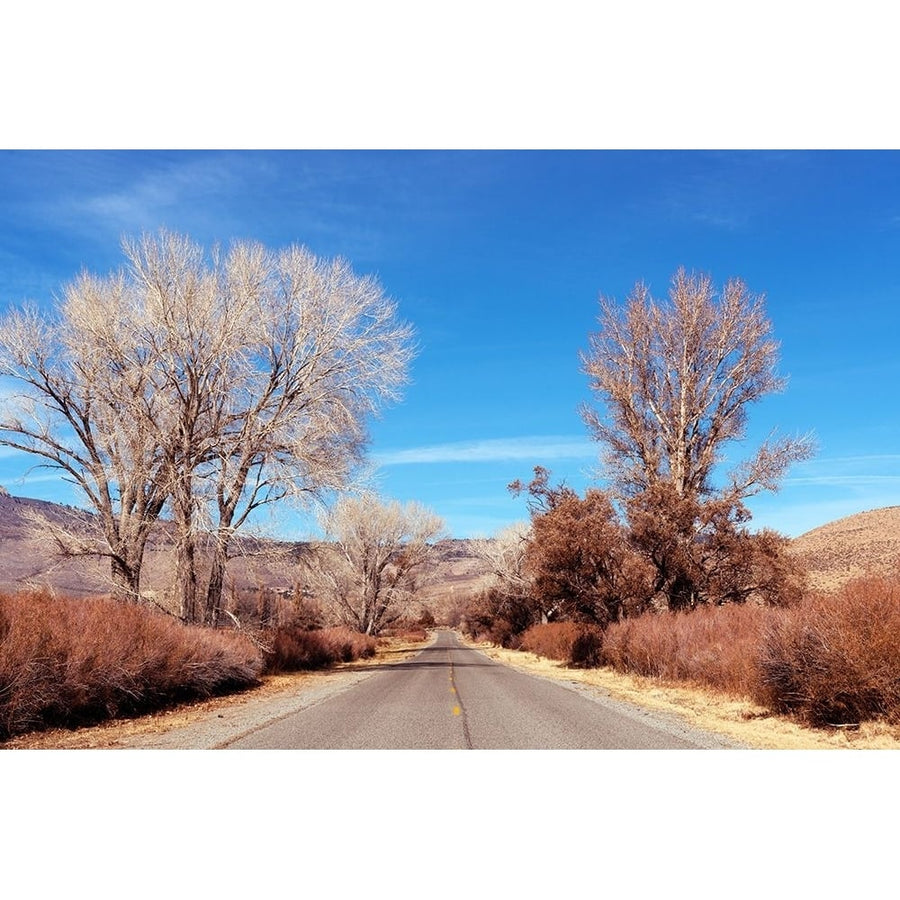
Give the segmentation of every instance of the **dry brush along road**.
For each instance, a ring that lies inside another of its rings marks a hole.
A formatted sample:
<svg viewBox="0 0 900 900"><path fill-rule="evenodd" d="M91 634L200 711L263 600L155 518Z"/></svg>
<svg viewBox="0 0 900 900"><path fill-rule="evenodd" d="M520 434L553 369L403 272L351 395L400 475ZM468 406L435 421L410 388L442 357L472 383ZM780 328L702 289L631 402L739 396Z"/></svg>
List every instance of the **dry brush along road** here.
<svg viewBox="0 0 900 900"><path fill-rule="evenodd" d="M693 730L677 722L579 688L531 676L495 662L478 651L463 646L453 632L439 630L431 644L410 659L383 666L342 690L221 743L220 747L258 749L686 749L735 747L734 743L719 736Z"/></svg>
<svg viewBox="0 0 900 900"><path fill-rule="evenodd" d="M750 747L745 743L688 725L680 716L645 708L613 697L596 685L527 673L490 659L485 653L462 645L454 631L438 631L425 648L393 648L385 657L388 661L354 663L334 671L275 676L267 688L131 720L119 720L89 728L22 735L1 746L9 748L260 749L678 749Z"/></svg>

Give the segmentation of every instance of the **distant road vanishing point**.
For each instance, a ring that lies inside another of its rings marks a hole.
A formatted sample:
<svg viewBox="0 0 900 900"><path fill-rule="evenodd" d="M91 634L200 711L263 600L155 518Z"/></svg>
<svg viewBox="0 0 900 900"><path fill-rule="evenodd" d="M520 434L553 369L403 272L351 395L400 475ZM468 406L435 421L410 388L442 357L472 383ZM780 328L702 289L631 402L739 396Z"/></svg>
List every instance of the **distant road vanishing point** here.
<svg viewBox="0 0 900 900"><path fill-rule="evenodd" d="M520 672L490 660L484 654L461 645L455 633L441 630L432 643L411 659L378 667L375 673L346 690L227 743L226 748L269 749L696 749L735 746L714 735L698 732L620 702Z"/></svg>

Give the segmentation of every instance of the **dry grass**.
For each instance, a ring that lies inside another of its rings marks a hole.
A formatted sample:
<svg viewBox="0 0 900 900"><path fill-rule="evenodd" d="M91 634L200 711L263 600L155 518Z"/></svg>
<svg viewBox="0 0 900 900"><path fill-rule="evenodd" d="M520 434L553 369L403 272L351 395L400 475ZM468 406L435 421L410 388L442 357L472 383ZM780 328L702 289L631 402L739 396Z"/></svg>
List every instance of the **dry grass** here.
<svg viewBox="0 0 900 900"><path fill-rule="evenodd" d="M707 688L677 684L660 679L620 673L607 668L586 670L568 668L564 664L545 659L531 653L503 649L491 644L469 642L491 658L531 674L562 681L589 685L616 699L632 703L647 709L678 716L692 727L723 735L754 749L900 749L900 729L881 722L864 723L857 729L814 730L787 716L778 715L748 699Z"/></svg>

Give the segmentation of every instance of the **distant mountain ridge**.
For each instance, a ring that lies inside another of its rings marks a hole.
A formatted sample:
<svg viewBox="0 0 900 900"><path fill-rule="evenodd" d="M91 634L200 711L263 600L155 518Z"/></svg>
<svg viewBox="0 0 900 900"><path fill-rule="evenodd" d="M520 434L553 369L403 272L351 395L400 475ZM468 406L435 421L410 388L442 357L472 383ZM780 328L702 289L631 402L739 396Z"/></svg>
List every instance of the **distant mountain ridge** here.
<svg viewBox="0 0 900 900"><path fill-rule="evenodd" d="M96 530L96 517L86 510L41 500L13 496L0 488L0 591L14 592L31 587L46 586L61 594L77 596L109 593L109 559L95 557L59 560L54 553L52 540L35 534L30 517L37 514L56 526L84 537ZM288 592L293 588L296 575L295 563L305 543L243 538L252 552L229 561L229 575L236 590L249 593L260 586ZM474 555L468 540L448 539L438 544L428 571L430 585L423 591L423 598L430 603L443 601L465 593L481 584L487 571L486 565ZM149 540L142 571L142 590L162 594L170 584L173 565L171 535L165 521Z"/></svg>
<svg viewBox="0 0 900 900"><path fill-rule="evenodd" d="M0 487L0 591L17 591L30 586L45 585L60 593L74 595L100 594L109 592L109 564L105 558L55 559L49 540L33 535L28 516L38 514L59 527L87 535L95 521L93 514L82 509L41 500L13 496ZM808 567L812 588L832 592L848 581L865 574L889 574L900 571L900 505L862 512L830 522L806 533L791 541L791 550ZM487 584L488 566L474 553L472 542L462 539L440 541L429 572L431 582L422 595L430 605L451 602ZM261 551L232 561L229 572L236 588L246 592L261 586L290 591L295 577L293 562L303 544L273 541L255 541ZM172 565L171 539L164 526L149 542L141 585L147 590L164 591L171 579Z"/></svg>

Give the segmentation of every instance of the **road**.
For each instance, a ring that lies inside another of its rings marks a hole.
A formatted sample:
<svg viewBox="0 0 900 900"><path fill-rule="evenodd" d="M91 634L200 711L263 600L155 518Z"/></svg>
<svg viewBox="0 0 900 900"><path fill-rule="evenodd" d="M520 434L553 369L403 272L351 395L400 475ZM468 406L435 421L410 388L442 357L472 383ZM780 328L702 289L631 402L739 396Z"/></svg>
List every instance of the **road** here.
<svg viewBox="0 0 900 900"><path fill-rule="evenodd" d="M555 682L531 676L495 662L478 651L462 646L454 632L440 631L433 643L409 660L379 667L378 671L344 691L228 742L227 748L264 749L690 749L730 746L727 742L623 704Z"/></svg>

